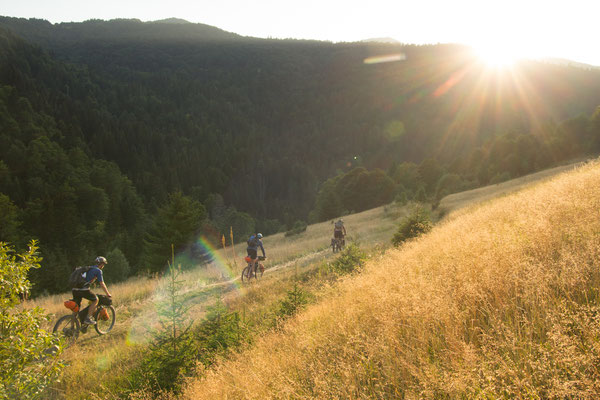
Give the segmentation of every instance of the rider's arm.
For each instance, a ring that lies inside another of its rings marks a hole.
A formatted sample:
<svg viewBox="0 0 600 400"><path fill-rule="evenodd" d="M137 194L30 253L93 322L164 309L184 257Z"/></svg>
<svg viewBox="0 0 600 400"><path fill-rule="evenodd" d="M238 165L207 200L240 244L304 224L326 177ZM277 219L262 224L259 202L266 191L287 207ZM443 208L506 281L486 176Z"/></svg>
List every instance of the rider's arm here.
<svg viewBox="0 0 600 400"><path fill-rule="evenodd" d="M101 282L99 282L99 284L102 288L106 294L107 296L111 297L111 295L108 290L107 287L103 281Z"/></svg>
<svg viewBox="0 0 600 400"><path fill-rule="evenodd" d="M346 230L345 226L342 226L344 237L346 234Z"/></svg>
<svg viewBox="0 0 600 400"><path fill-rule="evenodd" d="M260 247L264 258L265 257L266 257L264 248L262 242L262 240L259 244Z"/></svg>

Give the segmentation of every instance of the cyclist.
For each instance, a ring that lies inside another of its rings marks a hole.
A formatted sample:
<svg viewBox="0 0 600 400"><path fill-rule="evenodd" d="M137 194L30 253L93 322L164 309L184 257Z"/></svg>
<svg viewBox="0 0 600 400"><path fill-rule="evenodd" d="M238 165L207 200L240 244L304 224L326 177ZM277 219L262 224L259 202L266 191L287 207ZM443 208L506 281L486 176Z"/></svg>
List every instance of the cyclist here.
<svg viewBox="0 0 600 400"><path fill-rule="evenodd" d="M98 298L90 289L90 285L96 281L98 282L108 297L112 297L103 280L103 275L102 270L107 263L106 258L99 256L95 259L96 265L90 266L86 272L82 275L85 281L85 283L82 288L72 288L73 299L77 304L81 304L81 299L84 298L91 302L87 315L83 324L94 325L97 323L91 317L94 313L96 307L98 303Z"/></svg>
<svg viewBox="0 0 600 400"><path fill-rule="evenodd" d="M265 252L261 238L264 236L260 233L256 233L258 234L253 235L248 239L247 244L247 253L251 260L252 269L251 270L252 272L255 271L257 259L257 251L259 246L262 251L263 257L267 258L266 257Z"/></svg>
<svg viewBox="0 0 600 400"><path fill-rule="evenodd" d="M334 225L334 238L336 239L340 239L340 243L344 246L344 238L346 234L346 230L343 221L344 220L340 218Z"/></svg>

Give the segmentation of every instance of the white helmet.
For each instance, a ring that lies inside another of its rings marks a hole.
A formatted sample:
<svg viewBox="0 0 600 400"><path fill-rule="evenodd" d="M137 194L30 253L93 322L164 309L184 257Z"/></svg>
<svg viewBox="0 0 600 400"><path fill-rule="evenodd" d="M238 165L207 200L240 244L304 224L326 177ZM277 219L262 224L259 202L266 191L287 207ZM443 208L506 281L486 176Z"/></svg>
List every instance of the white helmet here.
<svg viewBox="0 0 600 400"><path fill-rule="evenodd" d="M98 264L107 264L107 261L105 257L99 256L95 259L95 262Z"/></svg>
<svg viewBox="0 0 600 400"><path fill-rule="evenodd" d="M258 233L257 236L260 240L263 236L262 233Z"/></svg>

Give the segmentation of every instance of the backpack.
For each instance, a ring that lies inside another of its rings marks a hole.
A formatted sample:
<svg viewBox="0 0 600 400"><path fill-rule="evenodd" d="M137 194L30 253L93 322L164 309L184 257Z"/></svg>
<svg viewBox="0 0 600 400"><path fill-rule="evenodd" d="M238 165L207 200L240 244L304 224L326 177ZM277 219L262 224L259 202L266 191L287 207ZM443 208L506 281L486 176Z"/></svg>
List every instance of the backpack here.
<svg viewBox="0 0 600 400"><path fill-rule="evenodd" d="M89 266L82 266L80 267L76 267L74 271L71 273L69 281L71 288L83 288L87 282L83 276L83 274L88 272L91 267Z"/></svg>
<svg viewBox="0 0 600 400"><path fill-rule="evenodd" d="M255 236L254 235L250 237L247 242L247 245L252 248L255 248L259 246L259 239Z"/></svg>
<svg viewBox="0 0 600 400"><path fill-rule="evenodd" d="M342 230L343 224L344 223L340 221L336 221L338 222L335 222L335 230Z"/></svg>

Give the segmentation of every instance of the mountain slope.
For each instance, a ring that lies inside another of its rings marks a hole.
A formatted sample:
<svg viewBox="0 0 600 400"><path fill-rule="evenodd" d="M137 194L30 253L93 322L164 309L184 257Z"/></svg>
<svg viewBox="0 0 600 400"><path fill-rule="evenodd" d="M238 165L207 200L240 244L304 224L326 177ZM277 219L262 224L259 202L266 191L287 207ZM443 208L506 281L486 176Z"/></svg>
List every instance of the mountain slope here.
<svg viewBox="0 0 600 400"><path fill-rule="evenodd" d="M0 24L31 42L40 44L51 49L67 46L78 46L89 41L115 42L132 41L136 42L177 40L182 42L191 41L240 40L242 36L207 25L191 23L184 20L174 18L156 21L145 22L135 19L116 19L108 21L100 20L89 20L81 23L68 22L53 24L45 20L4 17L0 17Z"/></svg>
<svg viewBox="0 0 600 400"><path fill-rule="evenodd" d="M446 221L425 236L371 262L364 273L347 280L339 286L337 294L308 309L280 331L264 336L254 348L238 355L189 385L185 398L196 399L223 398L431 398L518 397L526 393L532 397L594 399L599 395L599 331L597 317L600 307L598 261L600 254L600 220L597 213L600 195L600 165L596 162L513 195L473 207Z"/></svg>
<svg viewBox="0 0 600 400"><path fill-rule="evenodd" d="M600 112L591 115L600 102L600 71L530 62L502 71L487 70L467 48L454 45L422 46L374 43L341 43L241 38L217 29L179 21L148 23L132 20L98 21L53 25L44 21L0 18L0 211L11 219L0 227L0 239L23 245L31 238L40 238L46 266L34 290L61 291L66 269L109 252L124 252L131 267L123 266L125 275L147 269L142 239L172 194L179 192L206 208L208 217L182 235L192 242L194 233L202 231L216 245L233 225L239 239L255 229L269 234L292 227L297 220L321 220L383 204L396 196L434 201L449 193L508 179L600 150ZM339 192L334 192L326 180L340 176ZM365 190L372 177L379 177L385 191L375 185ZM331 213L313 213L316 202ZM167 260L169 254L156 254L155 260Z"/></svg>
<svg viewBox="0 0 600 400"><path fill-rule="evenodd" d="M532 62L515 67L514 71L498 74L487 71L466 47L452 45L420 46L374 43L333 44L323 42L242 38L201 24L146 23L135 20L92 21L53 25L43 21L8 18L0 18L0 24L50 51L53 57L82 67L91 73L82 78L85 92L79 94L87 110L77 118L84 137L96 157L115 161L146 198L155 197L160 202L175 189L196 194L202 202L209 193L219 193L238 208L264 218L305 219L314 202L315 188L330 176L358 165L388 169L394 162L421 161L431 155L448 164L469 154L473 148L504 132L532 133L548 125L582 113L589 115L600 103L600 72ZM402 53L401 62L365 63L366 58ZM16 84L15 79L3 78L5 84ZM164 183L157 190L153 177ZM39 81L38 77L19 78Z"/></svg>

